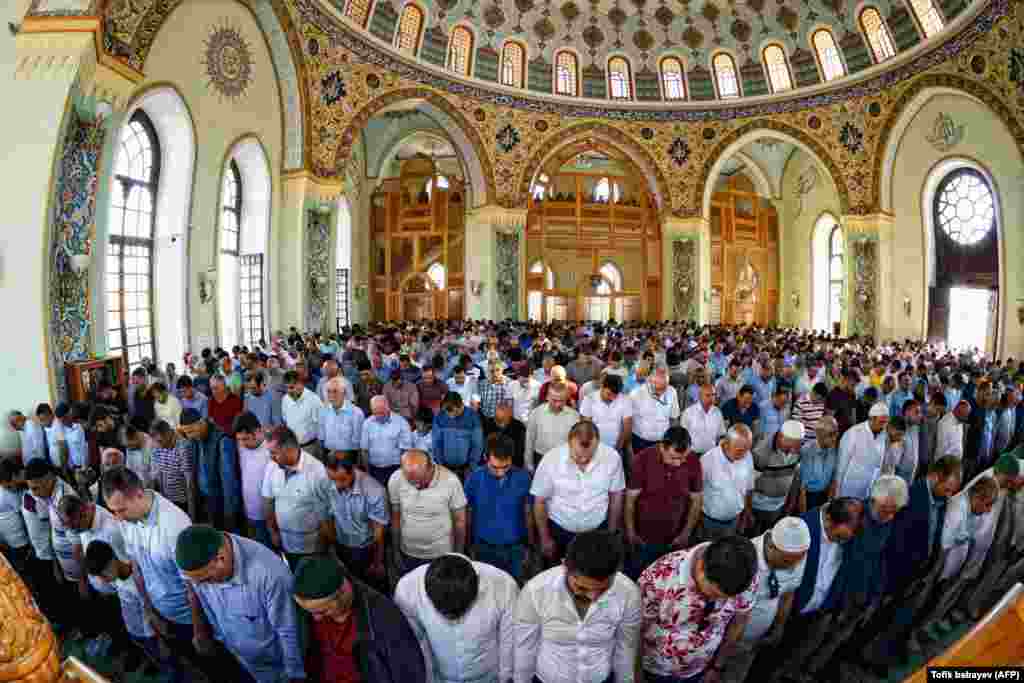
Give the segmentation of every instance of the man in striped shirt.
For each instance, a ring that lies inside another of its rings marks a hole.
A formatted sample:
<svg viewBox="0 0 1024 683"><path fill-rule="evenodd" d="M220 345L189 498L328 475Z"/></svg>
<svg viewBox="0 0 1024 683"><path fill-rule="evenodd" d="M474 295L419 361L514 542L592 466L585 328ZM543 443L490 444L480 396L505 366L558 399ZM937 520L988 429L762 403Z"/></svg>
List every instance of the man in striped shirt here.
<svg viewBox="0 0 1024 683"><path fill-rule="evenodd" d="M152 475L156 486L162 495L173 502L193 519L196 514L196 492L194 474L193 452L188 440L181 437L166 421L160 420L153 424L150 434L156 444L152 454Z"/></svg>
<svg viewBox="0 0 1024 683"><path fill-rule="evenodd" d="M818 422L825 413L825 403L828 393L826 383L820 382L813 386L812 390L799 398L794 405L791 418L800 422L804 425L804 437L803 442L805 446L814 441Z"/></svg>

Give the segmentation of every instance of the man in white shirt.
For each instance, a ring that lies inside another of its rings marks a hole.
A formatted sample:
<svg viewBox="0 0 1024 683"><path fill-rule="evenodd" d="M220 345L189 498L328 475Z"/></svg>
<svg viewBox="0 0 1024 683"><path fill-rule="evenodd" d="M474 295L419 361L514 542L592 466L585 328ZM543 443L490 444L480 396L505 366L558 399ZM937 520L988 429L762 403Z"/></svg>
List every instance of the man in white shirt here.
<svg viewBox="0 0 1024 683"><path fill-rule="evenodd" d="M655 367L647 382L634 389L630 396L632 404L633 422L631 439L633 453L637 453L660 442L668 428L679 421L680 417L679 401L675 388L670 386L668 368L663 364Z"/></svg>
<svg viewBox="0 0 1024 683"><path fill-rule="evenodd" d="M513 412L515 418L525 424L528 422L529 416L537 402L540 393L541 383L531 376L528 367L523 366L519 372L517 381L510 386L510 391L513 402ZM469 396L463 396L464 404L469 405ZM470 395L475 389L470 390Z"/></svg>
<svg viewBox="0 0 1024 683"><path fill-rule="evenodd" d="M282 417L286 426L290 429L298 440L300 448L316 456L319 454L319 447L317 443L319 414L323 405L318 396L307 388L296 371L288 371L284 378L288 390L282 401Z"/></svg>
<svg viewBox="0 0 1024 683"><path fill-rule="evenodd" d="M21 455L22 463L26 465L33 459L45 459L47 447L45 441L46 437L43 426L35 419L26 418L20 411L11 411L8 416L8 422L11 429L19 434L21 438Z"/></svg>
<svg viewBox="0 0 1024 683"><path fill-rule="evenodd" d="M964 426L969 418L971 411L971 405L966 401L961 399L954 409L944 415L938 424L938 433L936 441L936 449L933 457L937 459L946 455L952 455L962 460L964 451Z"/></svg>
<svg viewBox="0 0 1024 683"><path fill-rule="evenodd" d="M506 683L513 680L514 660L514 638L513 627L519 588L514 579L505 572L490 565L471 561L463 555L446 554L410 572L400 579L395 590L395 601L410 623L423 648L428 671L428 679L438 683L460 683L464 681L491 681Z"/></svg>
<svg viewBox="0 0 1024 683"><path fill-rule="evenodd" d="M560 564L536 576L523 588L518 600L513 630L515 641L514 683L532 683L538 680L544 683L599 683L610 679L620 683L634 683L642 620L641 594L636 584L617 571L622 555L620 541L611 533L600 530L578 535L569 546L564 564Z"/></svg>
<svg viewBox="0 0 1024 683"><path fill-rule="evenodd" d="M797 589L801 583L811 539L807 523L797 517L783 517L768 531L753 540L758 562L756 600L745 629L730 658L726 661L720 680L724 683L744 683L760 647L769 649L780 642L792 610Z"/></svg>
<svg viewBox="0 0 1024 683"><path fill-rule="evenodd" d="M752 433L746 425L738 424L730 428L722 445L710 450L701 457L704 493L702 498L703 514L701 541L713 541L725 536L742 532L752 524L752 496L755 480L755 473L751 451Z"/></svg>
<svg viewBox="0 0 1024 683"><path fill-rule="evenodd" d="M681 423L691 436L693 451L700 456L715 448L726 431L724 418L719 408L714 404L715 390L711 384L704 384L700 388L698 401L686 409L682 415Z"/></svg>
<svg viewBox="0 0 1024 683"><path fill-rule="evenodd" d="M629 437L632 433L633 413L633 404L631 399L622 395L622 377L613 374L605 376L601 389L585 397L582 402L580 412L583 417L592 421L599 429L601 442L617 450L620 454L624 452Z"/></svg>
<svg viewBox="0 0 1024 683"><path fill-rule="evenodd" d="M832 496L850 497L862 500L868 498L871 484L881 474L890 440L888 432L889 410L885 403L879 402L870 407L868 420L856 425L847 431L840 441L838 459L834 478Z"/></svg>
<svg viewBox="0 0 1024 683"><path fill-rule="evenodd" d="M715 390L719 403L723 405L730 400L736 397L741 387L744 383L740 376L741 362L737 360L730 361L728 369L728 374L720 378L715 386Z"/></svg>
<svg viewBox="0 0 1024 683"><path fill-rule="evenodd" d="M271 536L273 547L284 551L285 556L293 569L302 558L322 551L319 529L321 523L327 516L328 512L316 495L317 488L327 477L325 466L299 447L297 436L287 426L278 426L267 436L265 444L274 465L267 466L260 492L264 502L264 517Z"/></svg>
<svg viewBox="0 0 1024 683"><path fill-rule="evenodd" d="M526 468L532 472L543 456L553 449L564 444L572 427L580 421L580 415L576 410L567 406L568 390L566 386L552 384L548 390L546 403L537 407L530 415L527 425L524 453Z"/></svg>
<svg viewBox="0 0 1024 683"><path fill-rule="evenodd" d="M624 501L625 481L621 457L598 439L597 430L591 422L580 421L569 432L568 442L548 452L538 466L530 491L534 498L534 513L542 551L549 565L560 561L573 537L578 534L607 526L613 532L620 528Z"/></svg>

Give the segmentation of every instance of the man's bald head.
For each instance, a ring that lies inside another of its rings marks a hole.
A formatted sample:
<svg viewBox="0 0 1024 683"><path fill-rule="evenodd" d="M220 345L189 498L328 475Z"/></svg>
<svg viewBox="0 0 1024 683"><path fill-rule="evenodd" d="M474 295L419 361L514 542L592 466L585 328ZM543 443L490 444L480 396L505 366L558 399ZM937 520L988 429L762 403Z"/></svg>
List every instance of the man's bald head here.
<svg viewBox="0 0 1024 683"><path fill-rule="evenodd" d="M401 459L401 470L405 479L416 488L423 489L428 487L433 477L434 467L430 457L426 452L416 449L410 449L404 453Z"/></svg>
<svg viewBox="0 0 1024 683"><path fill-rule="evenodd" d="M116 448L105 448L101 454L101 468L105 470L110 468L124 465L125 461L125 457L123 452Z"/></svg>

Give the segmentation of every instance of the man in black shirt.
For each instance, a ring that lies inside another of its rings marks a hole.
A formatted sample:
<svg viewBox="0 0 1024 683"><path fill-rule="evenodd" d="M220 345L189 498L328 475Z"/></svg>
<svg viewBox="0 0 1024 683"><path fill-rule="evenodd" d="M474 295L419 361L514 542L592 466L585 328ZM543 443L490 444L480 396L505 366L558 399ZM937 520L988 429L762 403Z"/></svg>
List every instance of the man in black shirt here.
<svg viewBox="0 0 1024 683"><path fill-rule="evenodd" d="M494 418L482 417L485 440L490 444L492 435L507 436L511 438L515 444L515 450L513 456L513 466L518 467L524 467L524 455L526 432L526 428L521 421L517 420L513 417L513 404L509 401L501 401L496 406Z"/></svg>
<svg viewBox="0 0 1024 683"><path fill-rule="evenodd" d="M831 391L826 400L826 408L835 418L839 426L839 433L840 437L852 426L856 423L856 414L857 401L852 387L856 385L859 380L856 372L851 370L845 370L840 374L838 383Z"/></svg>

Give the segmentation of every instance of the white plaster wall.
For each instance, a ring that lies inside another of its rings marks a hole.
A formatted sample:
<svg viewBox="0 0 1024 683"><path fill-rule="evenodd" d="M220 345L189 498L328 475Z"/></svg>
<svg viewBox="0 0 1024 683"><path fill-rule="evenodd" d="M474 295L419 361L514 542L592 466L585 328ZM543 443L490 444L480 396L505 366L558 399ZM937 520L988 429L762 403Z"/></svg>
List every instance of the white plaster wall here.
<svg viewBox="0 0 1024 683"><path fill-rule="evenodd" d="M814 227L819 217L826 212L831 213L837 220L841 219L838 194L831 177L812 156L797 147L785 167L781 180L782 200L775 202L780 211L780 264L779 275L780 323L787 326L812 327L814 300L812 249ZM801 199L797 192L797 184L800 177L811 165L819 165L817 183L810 192ZM795 291L799 297L799 308L793 305L792 296Z"/></svg>
<svg viewBox="0 0 1024 683"><path fill-rule="evenodd" d="M279 262L274 247L280 211L280 174L283 137L279 89L265 39L249 9L234 0L185 0L168 18L156 37L145 65L146 79L140 86L139 92L164 84L174 85L183 98L195 125L197 146L190 216L191 229L188 241L190 333L193 347L217 337L216 314L213 303L201 305L198 296L197 273L217 264L221 175L227 155L235 142L249 134L258 138L268 158L271 177L271 246L265 266L270 274L269 327L276 327L278 318L277 291ZM237 29L248 45L253 59L252 81L242 96L234 100L223 97L209 82L204 62L206 42L215 30L223 25Z"/></svg>
<svg viewBox="0 0 1024 683"><path fill-rule="evenodd" d="M45 265L49 243L48 207L51 197L51 178L59 132L73 75L51 79L15 80L15 38L5 29L0 34L0 91L11 106L5 107L3 152L0 156L0 176L5 180L4 209L0 214L0 310L4 310L12 327L0 337L0 417L13 408L31 414L38 402L51 402L44 330L49 317L45 307ZM0 451L18 446L18 436L10 431L4 416L0 430ZM21 14L12 5L0 13L0 19L18 22Z"/></svg>
<svg viewBox="0 0 1024 683"><path fill-rule="evenodd" d="M997 116L985 105L962 95L940 93L930 98L913 118L901 137L890 144L897 145L891 176L891 192L894 223L891 240L885 245L893 267L882 275L881 296L887 298L879 328L881 338L919 337L926 332L928 310L926 271L925 229L922 211L925 182L932 168L948 157L965 157L974 160L991 175L998 195L1002 231L1001 286L1002 317L1000 321L1002 355L1019 357L1024 349L1024 330L1018 322L1015 309L1018 298L1024 297L1024 272L1017 257L1023 247L1024 199L1020 190L1024 177L1024 164L1012 137ZM963 140L947 152L938 151L927 139L939 113L945 113L967 128ZM904 294L911 298L911 316L905 316L902 303Z"/></svg>

